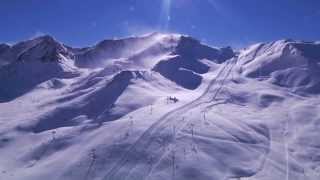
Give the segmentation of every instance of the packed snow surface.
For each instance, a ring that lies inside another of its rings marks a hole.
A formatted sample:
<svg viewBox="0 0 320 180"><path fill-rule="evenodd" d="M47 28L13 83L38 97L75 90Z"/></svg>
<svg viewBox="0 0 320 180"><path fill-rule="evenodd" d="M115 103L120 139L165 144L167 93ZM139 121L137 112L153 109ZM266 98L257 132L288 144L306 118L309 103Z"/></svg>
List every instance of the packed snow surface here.
<svg viewBox="0 0 320 180"><path fill-rule="evenodd" d="M105 40L91 47L81 48L73 48L60 43L49 35L11 45L0 44L0 179L11 180L177 180L320 180L320 43L286 40L256 44L236 52L229 47L221 48L210 47L191 37L177 34L154 33L144 36L113 40Z"/></svg>

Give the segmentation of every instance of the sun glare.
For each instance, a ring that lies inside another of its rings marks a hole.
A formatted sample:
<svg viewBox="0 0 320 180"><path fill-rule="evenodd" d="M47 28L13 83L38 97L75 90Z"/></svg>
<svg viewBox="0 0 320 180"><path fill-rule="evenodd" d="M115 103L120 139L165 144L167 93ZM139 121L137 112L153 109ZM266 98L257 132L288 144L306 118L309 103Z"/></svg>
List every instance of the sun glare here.
<svg viewBox="0 0 320 180"><path fill-rule="evenodd" d="M169 27L171 19L171 6L172 0L163 0L162 5L161 15L160 20L161 29L164 31L167 31Z"/></svg>

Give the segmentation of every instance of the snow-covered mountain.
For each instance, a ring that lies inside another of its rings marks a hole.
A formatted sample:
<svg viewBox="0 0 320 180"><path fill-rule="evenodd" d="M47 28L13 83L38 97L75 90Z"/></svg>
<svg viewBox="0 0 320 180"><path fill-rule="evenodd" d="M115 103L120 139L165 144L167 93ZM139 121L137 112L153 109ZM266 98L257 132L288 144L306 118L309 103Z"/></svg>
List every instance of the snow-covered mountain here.
<svg viewBox="0 0 320 180"><path fill-rule="evenodd" d="M9 63L0 68L0 81L2 85L0 89L0 102L11 100L29 91L37 85L53 78L60 78L75 77L74 74L76 70L73 62L69 62L72 55L63 45L59 43L49 36L45 36L19 43L11 47L6 47L0 57L3 57L4 61Z"/></svg>
<svg viewBox="0 0 320 180"><path fill-rule="evenodd" d="M283 40L265 44L259 44L252 46L244 51L239 58L242 63L245 75L249 77L260 78L268 78L270 82L283 87L287 87L294 91L299 91L302 93L309 93L320 94L320 50L320 44L309 42L301 42L289 40Z"/></svg>
<svg viewBox="0 0 320 180"><path fill-rule="evenodd" d="M48 36L39 37L10 46L5 44L0 45L0 179L13 180L33 180L37 179L68 180L143 180L161 180L165 179L186 180L240 180L318 180L320 176L320 143L318 139L320 127L320 43L288 40L257 44L236 52L229 47L221 48L210 47L191 37L177 34L154 33L144 36L113 40L104 40L91 47L75 48L67 46Z"/></svg>

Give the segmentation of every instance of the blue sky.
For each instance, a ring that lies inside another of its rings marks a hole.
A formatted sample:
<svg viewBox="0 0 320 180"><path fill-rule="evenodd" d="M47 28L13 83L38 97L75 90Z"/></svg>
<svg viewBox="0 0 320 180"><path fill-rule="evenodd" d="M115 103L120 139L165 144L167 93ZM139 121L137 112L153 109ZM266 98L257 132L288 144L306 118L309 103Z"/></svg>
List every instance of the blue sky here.
<svg viewBox="0 0 320 180"><path fill-rule="evenodd" d="M230 45L238 48L257 42L289 38L305 40L320 40L320 0L315 0L0 0L0 42L12 43L44 34L49 34L69 45L81 47L94 44L99 41L108 38L122 37L142 34L155 31L164 31L188 34L211 45L222 46Z"/></svg>

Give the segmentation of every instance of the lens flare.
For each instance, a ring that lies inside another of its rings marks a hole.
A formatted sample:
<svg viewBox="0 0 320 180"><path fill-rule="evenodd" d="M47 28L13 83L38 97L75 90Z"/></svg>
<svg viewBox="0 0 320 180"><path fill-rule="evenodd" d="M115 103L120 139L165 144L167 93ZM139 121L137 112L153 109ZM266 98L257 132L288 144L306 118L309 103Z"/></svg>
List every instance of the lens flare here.
<svg viewBox="0 0 320 180"><path fill-rule="evenodd" d="M162 31L168 31L171 19L171 8L172 0L163 0L162 5L162 7L160 19L160 26L162 27L160 27Z"/></svg>

